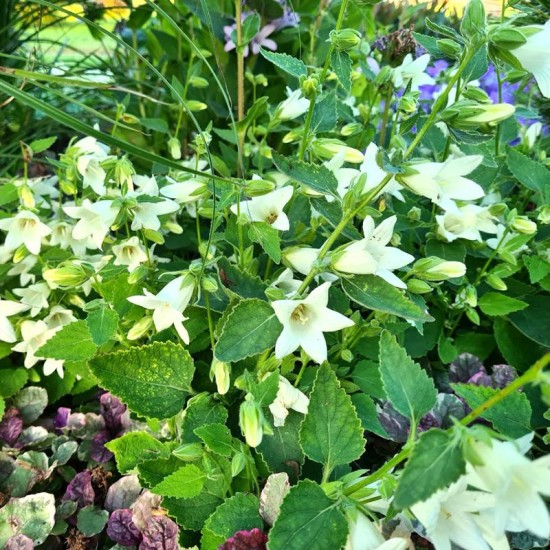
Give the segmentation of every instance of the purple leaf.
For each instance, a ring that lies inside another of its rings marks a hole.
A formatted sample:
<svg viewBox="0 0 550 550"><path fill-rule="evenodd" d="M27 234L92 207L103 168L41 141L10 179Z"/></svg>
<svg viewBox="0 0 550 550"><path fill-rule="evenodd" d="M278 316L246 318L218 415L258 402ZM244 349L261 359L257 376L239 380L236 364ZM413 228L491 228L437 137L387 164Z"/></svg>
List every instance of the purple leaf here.
<svg viewBox="0 0 550 550"><path fill-rule="evenodd" d="M133 515L131 509L118 509L113 512L108 520L107 531L107 535L115 542L123 546L137 546L142 541L142 535L141 533L133 521Z"/></svg>
<svg viewBox="0 0 550 550"><path fill-rule="evenodd" d="M378 410L378 419L387 433L390 440L397 442L405 442L408 438L410 427L408 419L395 410L389 401L386 401L381 409Z"/></svg>
<svg viewBox="0 0 550 550"><path fill-rule="evenodd" d="M34 546L32 539L22 534L20 534L10 538L6 543L4 550L33 550Z"/></svg>
<svg viewBox="0 0 550 550"><path fill-rule="evenodd" d="M160 515L150 517L146 528L143 532L143 539L138 550L178 550L178 528L175 522L166 516Z"/></svg>
<svg viewBox="0 0 550 550"><path fill-rule="evenodd" d="M92 477L89 471L86 470L79 473L72 479L67 488L62 500L72 500L76 502L80 508L93 504L95 499L95 493L92 484Z"/></svg>
<svg viewBox="0 0 550 550"><path fill-rule="evenodd" d="M129 508L133 505L142 490L136 474L123 477L109 487L104 504L104 508L109 511L112 512L118 509Z"/></svg>
<svg viewBox="0 0 550 550"><path fill-rule="evenodd" d="M101 431L96 435L92 441L91 450L91 459L99 463L103 463L107 462L115 455L105 447L105 443L109 442L113 437L106 431Z"/></svg>
<svg viewBox="0 0 550 550"><path fill-rule="evenodd" d="M493 365L492 370L492 387L502 389L508 385L518 377L517 373L515 369L511 366L506 364L502 364L498 365Z"/></svg>
<svg viewBox="0 0 550 550"><path fill-rule="evenodd" d="M9 447L12 447L19 437L22 431L23 425L23 421L16 408L12 407L6 411L0 423L0 440L4 441Z"/></svg>
<svg viewBox="0 0 550 550"><path fill-rule="evenodd" d="M218 547L218 550L266 550L267 537L259 528L255 528L250 531L245 531L245 530L237 532L222 545Z"/></svg>
<svg viewBox="0 0 550 550"><path fill-rule="evenodd" d="M468 383L472 376L480 372L486 374L486 371L481 361L473 355L468 353L462 353L450 364L449 371L449 380L453 383Z"/></svg>
<svg viewBox="0 0 550 550"><path fill-rule="evenodd" d="M111 433L116 434L121 431L122 427L123 427L122 418L126 410L126 406L117 398L109 393L104 393L100 398L100 414L104 417L106 427Z"/></svg>
<svg viewBox="0 0 550 550"><path fill-rule="evenodd" d="M67 426L69 417L71 413L71 409L64 407L59 407L53 421L54 427L57 431L59 431Z"/></svg>

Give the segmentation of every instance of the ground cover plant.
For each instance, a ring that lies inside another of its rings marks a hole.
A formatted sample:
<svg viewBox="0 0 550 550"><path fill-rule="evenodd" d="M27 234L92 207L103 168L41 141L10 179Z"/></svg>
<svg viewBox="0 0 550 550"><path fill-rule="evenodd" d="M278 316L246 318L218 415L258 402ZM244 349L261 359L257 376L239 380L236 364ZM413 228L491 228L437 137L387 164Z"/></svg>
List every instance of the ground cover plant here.
<svg viewBox="0 0 550 550"><path fill-rule="evenodd" d="M68 548L336 550L428 548L498 549L547 547L550 537L549 380L550 344L550 175L549 166L550 28L544 3L503 2L500 15L488 17L481 0L471 0L458 20L420 6L404 8L370 2L200 2L181 0L117 4L113 14L106 3L59 3L31 0L1 14L22 23L0 71L1 136L6 145L0 192L0 549ZM45 49L37 23L91 34L102 54L65 45L47 29L55 53Z"/></svg>

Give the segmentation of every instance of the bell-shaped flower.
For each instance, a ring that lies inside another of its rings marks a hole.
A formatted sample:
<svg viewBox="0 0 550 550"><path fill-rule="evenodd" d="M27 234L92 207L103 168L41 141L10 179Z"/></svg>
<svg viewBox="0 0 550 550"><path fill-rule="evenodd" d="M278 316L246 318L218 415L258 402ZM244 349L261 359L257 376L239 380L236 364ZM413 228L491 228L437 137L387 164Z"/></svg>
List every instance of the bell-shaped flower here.
<svg viewBox="0 0 550 550"><path fill-rule="evenodd" d="M31 254L26 256L20 261L18 263L14 263L8 272L8 276L19 276L21 286L25 286L29 283L34 283L36 279L36 275L32 271L38 260L39 259L35 256Z"/></svg>
<svg viewBox="0 0 550 550"><path fill-rule="evenodd" d="M495 250L498 248L507 252L517 257L521 253L529 248L526 244L519 243L513 244L518 234L512 231L506 232L506 227L501 224L497 225L496 236L486 240L486 244L492 249Z"/></svg>
<svg viewBox="0 0 550 550"><path fill-rule="evenodd" d="M284 426L286 418L289 413L289 408L303 414L307 414L309 403L308 397L295 387L284 377L280 375L279 380L278 392L275 400L268 406L274 418L274 426L279 427Z"/></svg>
<svg viewBox="0 0 550 550"><path fill-rule="evenodd" d="M283 292L286 298L291 298L296 294L298 290L301 285L301 281L293 278L293 273L291 269L287 268L271 283L270 287L278 289Z"/></svg>
<svg viewBox="0 0 550 550"><path fill-rule="evenodd" d="M528 36L525 43L511 52L518 60L524 69L533 74L541 92L544 97L550 98L550 20L547 20L544 26L537 26L540 30Z"/></svg>
<svg viewBox="0 0 550 550"><path fill-rule="evenodd" d="M147 195L155 197L159 195L159 188L155 176L150 177L141 175L133 174L132 177L133 183L139 194Z"/></svg>
<svg viewBox="0 0 550 550"><path fill-rule="evenodd" d="M482 187L473 181L464 177L478 167L484 158L480 155L473 155L450 159L443 163L433 162L425 162L411 165L417 173L399 176L400 182L417 194L427 197L434 203L446 210L456 210L457 206L453 200L474 200L483 197L485 193Z"/></svg>
<svg viewBox="0 0 550 550"><path fill-rule="evenodd" d="M174 201L167 199L160 199L153 201L137 200L136 205L130 209L132 219L131 228L134 232L141 229L148 229L156 231L160 229L161 223L158 216L173 213L179 210L179 205ZM127 195L138 198L137 194L132 193Z"/></svg>
<svg viewBox="0 0 550 550"><path fill-rule="evenodd" d="M44 320L50 329L60 328L77 320L72 311L64 308L60 305L56 305L51 308L49 313L44 319Z"/></svg>
<svg viewBox="0 0 550 550"><path fill-rule="evenodd" d="M347 512L348 517L349 535L344 550L405 550L410 547L410 540L400 537L396 537L385 540L380 531L376 526L366 515L359 511L352 509Z"/></svg>
<svg viewBox="0 0 550 550"><path fill-rule="evenodd" d="M364 155L364 160L359 169L360 173L365 175L366 179L361 190L361 194L366 194L377 187L388 174L377 164L378 147L375 143L371 142L366 149ZM374 197L375 199L384 194L389 194L395 197L401 201L405 201L401 192L402 186L392 177L382 190Z"/></svg>
<svg viewBox="0 0 550 550"><path fill-rule="evenodd" d="M419 87L423 85L435 85L435 80L425 72L430 60L430 54L425 54L414 60L410 53L405 56L401 65L393 69L392 74L392 80L396 88L404 88L410 83L410 90L414 92L419 90Z"/></svg>
<svg viewBox="0 0 550 550"><path fill-rule="evenodd" d="M72 237L79 241L90 239L93 244L96 248L101 249L104 240L119 213L120 208L114 205L114 202L109 200L103 200L93 203L85 199L81 206L67 206L63 207L63 211L72 218L79 220L73 229Z"/></svg>
<svg viewBox="0 0 550 550"><path fill-rule="evenodd" d="M83 187L85 188L89 187L99 196L105 195L106 191L105 181L106 177L106 172L101 165L101 159L90 155L82 155L77 160L77 169L82 177Z"/></svg>
<svg viewBox="0 0 550 550"><path fill-rule="evenodd" d="M403 267L415 260L413 256L396 248L387 246L391 239L397 218L393 216L383 221L376 227L372 217L367 216L363 223L364 239L352 243L334 256L331 267L340 272L354 274L375 274L396 287L403 288L407 286L392 272Z"/></svg>
<svg viewBox="0 0 550 550"><path fill-rule="evenodd" d="M473 491L467 489L468 482L466 477L462 477L448 488L437 491L425 501L419 502L412 506L411 510L425 528L428 538L438 550L451 550L453 544L465 549L490 550L490 546L484 538L476 522L478 512L495 506L495 500L493 496L482 491Z"/></svg>
<svg viewBox="0 0 550 550"><path fill-rule="evenodd" d="M287 88L287 99L280 103L275 112L275 117L282 121L295 119L305 113L309 108L310 102L307 98L303 97L302 93L300 89L293 91L289 88Z"/></svg>
<svg viewBox="0 0 550 550"><path fill-rule="evenodd" d="M47 340L53 336L58 329L50 329L44 321L40 320L39 321L25 320L21 325L21 331L22 341L15 345L11 350L26 354L24 364L25 368L30 368L43 358L35 356L35 352L43 345L45 344Z"/></svg>
<svg viewBox="0 0 550 550"><path fill-rule="evenodd" d="M75 239L72 234L75 226L63 221L58 221L56 220L49 223L52 230L49 240L51 246L58 246L64 250L71 248L76 257L83 257L86 253L86 242L80 241ZM94 246L92 242L92 247Z"/></svg>
<svg viewBox="0 0 550 550"><path fill-rule="evenodd" d="M160 194L164 196L172 199L179 204L188 204L193 203L201 199L207 191L206 179L199 177L187 179L181 181L177 181L167 175L166 180L170 183L160 189Z"/></svg>
<svg viewBox="0 0 550 550"><path fill-rule="evenodd" d="M31 307L30 315L34 317L43 309L48 307L48 298L51 292L49 287L45 282L41 282L29 286L25 288L17 288L12 291L21 298L21 303Z"/></svg>
<svg viewBox="0 0 550 550"><path fill-rule="evenodd" d="M16 335L12 325L8 318L18 314L29 309L29 305L9 300L4 300L0 299L0 341L11 343L16 342Z"/></svg>
<svg viewBox="0 0 550 550"><path fill-rule="evenodd" d="M11 251L17 249L20 245L24 244L29 251L34 255L38 255L41 249L42 239L51 233L51 229L46 224L42 223L37 215L30 211L22 210L12 218L7 218L0 220L0 229L7 231L4 244L5 249Z"/></svg>
<svg viewBox="0 0 550 550"><path fill-rule="evenodd" d="M156 296L144 288L144 296L133 296L128 298L128 301L146 309L153 310L153 320L156 330L159 332L168 328L174 326L178 334L185 343L189 345L189 335L182 322L188 319L183 316L183 312L189 303L194 290L194 282L191 278L184 276L180 276L168 283Z"/></svg>
<svg viewBox="0 0 550 550"><path fill-rule="evenodd" d="M275 345L275 356L280 359L294 352L300 347L317 363L321 363L327 359L327 347L323 332L337 331L351 326L355 323L343 315L327 308L330 283L326 282L315 289L303 300L281 300L272 302L272 306L278 319L283 324L283 329Z"/></svg>
<svg viewBox="0 0 550 550"><path fill-rule="evenodd" d="M289 220L283 209L286 204L290 201L293 193L293 186L287 186L273 191L269 193L241 202L237 205L233 205L229 208L235 214L239 213L253 222L265 222L269 224L274 228L282 231L286 231L290 228Z"/></svg>
<svg viewBox="0 0 550 550"><path fill-rule="evenodd" d="M495 506L486 512L485 517L490 520L496 533L507 531L518 532L527 530L539 537L546 539L550 536L550 516L544 498L550 496L550 454L534 460L528 459L525 455L529 448L534 434L529 434L516 441L498 441L493 439L490 445L485 442L478 441L471 444L477 460L469 467L468 484L492 494L496 502Z"/></svg>
<svg viewBox="0 0 550 550"><path fill-rule="evenodd" d="M438 224L438 233L442 236L449 242L459 239L463 239L482 242L483 240L480 232L495 234L497 233L497 226L495 223L495 218L490 212L488 208L475 205L466 205L459 207L455 210L448 211L441 215L436 215L436 220Z"/></svg>
<svg viewBox="0 0 550 550"><path fill-rule="evenodd" d="M288 264L292 270L296 271L304 275L308 275L312 269L314 263L317 259L319 255L320 249L305 247L292 247L285 250L283 254L283 258L286 264Z"/></svg>
<svg viewBox="0 0 550 550"><path fill-rule="evenodd" d="M144 247L140 242L137 236L135 236L125 241L113 246L112 250L115 256L114 265L123 265L127 266L130 273L134 271L139 265L147 261L147 255Z"/></svg>

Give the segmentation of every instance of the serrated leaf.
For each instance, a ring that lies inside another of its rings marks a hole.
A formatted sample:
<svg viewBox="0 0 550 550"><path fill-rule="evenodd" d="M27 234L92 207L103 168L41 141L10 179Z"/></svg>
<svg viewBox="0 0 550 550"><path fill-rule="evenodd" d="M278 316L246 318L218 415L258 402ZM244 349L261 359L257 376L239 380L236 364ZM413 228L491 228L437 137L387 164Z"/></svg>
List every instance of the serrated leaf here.
<svg viewBox="0 0 550 550"><path fill-rule="evenodd" d="M298 78L307 75L307 67L301 60L284 53L280 53L272 52L260 47L260 52L263 57L287 73Z"/></svg>
<svg viewBox="0 0 550 550"><path fill-rule="evenodd" d="M216 509L206 522L203 529L203 536L201 542L201 550L215 550L230 537L240 530L251 530L255 528L263 529L263 522L259 514L259 501L257 497L251 494L247 494L237 493L236 495L228 499Z"/></svg>
<svg viewBox="0 0 550 550"><path fill-rule="evenodd" d="M252 242L259 243L262 248L275 263L279 264L281 260L281 249L279 232L266 222L255 222L250 224L248 232L248 236Z"/></svg>
<svg viewBox="0 0 550 550"><path fill-rule="evenodd" d="M89 314L86 320L93 340L96 345L99 346L109 341L116 332L118 326L119 316L115 311L105 306L101 306Z"/></svg>
<svg viewBox="0 0 550 550"><path fill-rule="evenodd" d="M310 200L312 206L320 215L334 227L338 225L342 219L343 215L342 207L338 201L329 202L325 197L312 197ZM354 226L351 222L342 230L342 235L352 240L360 240L363 236Z"/></svg>
<svg viewBox="0 0 550 550"><path fill-rule="evenodd" d="M508 148L506 159L507 166L511 172L523 186L537 193L541 194L543 201L550 202L550 171L543 165L512 148Z"/></svg>
<svg viewBox="0 0 550 550"><path fill-rule="evenodd" d="M339 81L347 93L351 88L351 73L352 65L350 56L344 51L333 50L331 57L331 65L333 70L337 76Z"/></svg>
<svg viewBox="0 0 550 550"><path fill-rule="evenodd" d="M440 489L448 486L459 478L465 471L465 461L455 436L451 433L437 429L432 429L421 434L407 463L400 477L394 499L394 504L397 509L407 508L417 502L425 500L435 492Z"/></svg>
<svg viewBox="0 0 550 550"><path fill-rule="evenodd" d="M218 261L217 267L221 286L227 295L232 299L235 297L250 298L257 298L265 300L265 290L268 286L258 277L242 271L230 263L225 257Z"/></svg>
<svg viewBox="0 0 550 550"><path fill-rule="evenodd" d="M211 395L204 393L193 397L188 401L187 406L184 412L182 424L182 443L192 443L199 442L200 438L195 434L194 430L200 426L217 423L222 425L226 422L228 415L227 410L220 404L215 402Z"/></svg>
<svg viewBox="0 0 550 550"><path fill-rule="evenodd" d="M435 405L437 393L433 381L422 368L409 357L406 352L397 342L394 336L387 331L381 333L379 349L380 372L385 393L395 409L415 423Z"/></svg>
<svg viewBox="0 0 550 550"><path fill-rule="evenodd" d="M232 444L232 438L230 430L224 424L207 424L195 429L195 433L205 444L212 452L228 457L232 455L234 451Z"/></svg>
<svg viewBox="0 0 550 550"><path fill-rule="evenodd" d="M101 532L107 523L109 516L109 511L90 505L84 507L78 512L77 519L77 529L86 537L91 537Z"/></svg>
<svg viewBox="0 0 550 550"><path fill-rule="evenodd" d="M34 353L39 357L50 358L69 361L85 361L94 355L97 351L97 347L92 338L90 331L86 322L81 320L65 325L61 330L56 333L42 346Z"/></svg>
<svg viewBox="0 0 550 550"><path fill-rule="evenodd" d="M307 480L302 480L294 487L290 489L281 506L279 515L272 528L269 535L268 550L303 550L311 547L317 550L335 550L343 547L348 537L348 523L343 513L339 510L334 501L328 498L322 488L314 482Z"/></svg>
<svg viewBox="0 0 550 550"><path fill-rule="evenodd" d="M525 309L529 304L521 300L515 298L509 297L497 292L487 292L478 300L478 305L482 312L490 316L502 316Z"/></svg>
<svg viewBox="0 0 550 550"><path fill-rule="evenodd" d="M301 426L300 433L300 441L305 454L314 461L324 464L326 469L330 472L337 465L348 464L357 459L363 454L366 443L360 421L350 398L342 388L333 370L328 366L321 366L318 370L310 397L308 412Z"/></svg>
<svg viewBox="0 0 550 550"><path fill-rule="evenodd" d="M297 480L301 464L304 462L304 455L300 443L299 431L304 416L294 411L290 411L283 427L273 427L273 435L265 434L260 445L256 449L261 455L272 473L284 472L288 474L292 480Z"/></svg>
<svg viewBox="0 0 550 550"><path fill-rule="evenodd" d="M273 308L267 302L257 299L247 299L238 303L229 315L223 327L214 351L216 358L221 361L234 362L262 352L274 346L276 341L282 330L282 326L275 315Z"/></svg>
<svg viewBox="0 0 550 550"><path fill-rule="evenodd" d="M522 333L530 339L546 347L550 347L550 296L546 295L538 295L525 298L525 302L529 303L529 307L523 310L510 314L509 318L512 324Z"/></svg>
<svg viewBox="0 0 550 550"><path fill-rule="evenodd" d="M263 407L272 404L277 395L279 384L279 375L277 371L275 371L253 387L250 390L257 404Z"/></svg>
<svg viewBox="0 0 550 550"><path fill-rule="evenodd" d="M143 416L162 419L169 418L181 411L185 403L185 399L191 390L191 383L195 369L191 356L181 345L168 342L156 343L95 357L90 363L90 369L97 378L100 385L121 399L133 411Z"/></svg>
<svg viewBox="0 0 550 550"><path fill-rule="evenodd" d="M200 494L204 486L206 479L206 474L196 466L191 464L184 466L162 480L162 482L155 486L152 490L153 493L166 497L185 498L193 498Z"/></svg>
<svg viewBox="0 0 550 550"><path fill-rule="evenodd" d="M530 423L532 412L531 406L527 397L524 393L516 391L501 400L482 413L481 417L491 422L496 430L509 437L514 438L518 438L532 431ZM470 408L474 409L500 392L499 389L483 386L476 386L468 384L452 384L453 388L456 394L465 399Z"/></svg>
<svg viewBox="0 0 550 550"><path fill-rule="evenodd" d="M141 462L158 458L169 458L170 452L167 447L148 433L140 431L135 431L126 434L105 444L105 447L114 454L118 469L121 474L125 474L132 470Z"/></svg>
<svg viewBox="0 0 550 550"><path fill-rule="evenodd" d="M379 277L372 275L359 275L352 278L342 280L342 287L345 293L355 302L371 310L388 313L414 321L425 322L433 321L432 317L418 306L407 298L402 292Z"/></svg>
<svg viewBox="0 0 550 550"><path fill-rule="evenodd" d="M328 132L333 130L336 126L338 120L336 104L336 93L331 92L318 101L315 105L310 126L313 132Z"/></svg>
<svg viewBox="0 0 550 550"><path fill-rule="evenodd" d="M325 166L312 164L289 158L274 152L273 155L273 161L278 169L284 174L308 187L313 190L323 194L329 194L340 200L337 192L338 182L334 173Z"/></svg>
<svg viewBox="0 0 550 550"><path fill-rule="evenodd" d="M29 145L32 150L34 154L38 154L47 150L57 141L57 137L52 137L48 138L45 138L32 141Z"/></svg>
<svg viewBox="0 0 550 550"><path fill-rule="evenodd" d="M380 422L375 403L371 397L363 393L356 393L351 396L351 400L355 407L359 418L361 422L363 430L371 432L381 437L388 438L388 434Z"/></svg>
<svg viewBox="0 0 550 550"><path fill-rule="evenodd" d="M28 380L28 371L24 368L18 368L8 367L10 368L0 369L0 379L2 382L0 385L0 396L6 398L11 397L23 388Z"/></svg>

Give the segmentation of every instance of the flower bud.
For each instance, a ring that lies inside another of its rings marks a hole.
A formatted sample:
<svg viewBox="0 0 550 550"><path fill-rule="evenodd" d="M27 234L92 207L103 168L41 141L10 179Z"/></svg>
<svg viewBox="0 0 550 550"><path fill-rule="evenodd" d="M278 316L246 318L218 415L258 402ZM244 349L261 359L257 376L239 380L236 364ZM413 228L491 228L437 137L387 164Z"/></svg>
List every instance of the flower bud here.
<svg viewBox="0 0 550 550"><path fill-rule="evenodd" d="M144 238L154 243L159 244L164 244L164 238L162 234L158 231L146 228L143 231Z"/></svg>
<svg viewBox="0 0 550 550"><path fill-rule="evenodd" d="M466 303L471 307L474 308L477 306L478 299L477 298L477 292L476 288L472 285L468 285L465 290L464 295Z"/></svg>
<svg viewBox="0 0 550 550"><path fill-rule="evenodd" d="M140 265L129 274L128 279L128 284L135 284L140 282L144 280L147 276L148 272L148 268L144 265Z"/></svg>
<svg viewBox="0 0 550 550"><path fill-rule="evenodd" d="M301 139L302 133L303 133L301 129L294 129L296 130L292 130L284 135L282 139L283 144L284 143L290 143L295 142Z"/></svg>
<svg viewBox="0 0 550 550"><path fill-rule="evenodd" d="M229 363L223 362L218 360L214 358L211 364L210 375L211 380L215 379L217 390L220 395L225 395L228 391L230 387L230 380L231 368Z"/></svg>
<svg viewBox="0 0 550 550"><path fill-rule="evenodd" d="M423 294L428 293L432 291L432 287L426 282L419 279L409 279L407 282L407 290L414 294Z"/></svg>
<svg viewBox="0 0 550 550"><path fill-rule="evenodd" d="M460 113L453 121L453 126L461 129L476 128L481 124L488 123L486 124L494 125L508 118L514 114L515 108L513 105L505 103L498 103L500 104L479 105L479 111L473 114L468 113L464 114Z"/></svg>
<svg viewBox="0 0 550 550"><path fill-rule="evenodd" d="M242 452L237 452L233 457L231 463L231 475L233 478L240 474L246 466L247 458Z"/></svg>
<svg viewBox="0 0 550 550"><path fill-rule="evenodd" d="M278 106L275 113L274 118L284 121L294 119L302 115L309 109L310 101L302 95L302 90L298 89L290 93L289 97Z"/></svg>
<svg viewBox="0 0 550 550"><path fill-rule="evenodd" d="M354 122L356 123L349 123L343 126L340 132L341 135L346 137L354 135L362 131L363 127L364 126L360 123Z"/></svg>
<svg viewBox="0 0 550 550"><path fill-rule="evenodd" d="M167 145L171 157L176 160L180 160L182 156L181 145L180 140L175 137L171 137L168 141Z"/></svg>
<svg viewBox="0 0 550 550"><path fill-rule="evenodd" d="M415 273L420 277L429 281L443 281L452 278L460 277L464 275L466 271L466 267L462 262L454 261L446 261L436 257L431 257L419 260L413 265L413 268Z"/></svg>
<svg viewBox="0 0 550 550"><path fill-rule="evenodd" d="M526 37L517 29L509 27L499 26L489 34L489 41L496 47L505 50L514 50L527 42Z"/></svg>
<svg viewBox="0 0 550 550"><path fill-rule="evenodd" d="M546 205L539 209L537 217L537 220L541 223L545 225L550 224L550 206Z"/></svg>
<svg viewBox="0 0 550 550"><path fill-rule="evenodd" d="M341 351L340 357L341 357L343 361L350 363L352 360L353 362L354 356L350 349L345 349Z"/></svg>
<svg viewBox="0 0 550 550"><path fill-rule="evenodd" d="M487 275L486 279L485 280L487 284L491 287L496 290L502 291L506 291L507 290L507 286L503 279L496 275L491 273L491 274Z"/></svg>
<svg viewBox="0 0 550 550"><path fill-rule="evenodd" d="M453 58L457 58L461 56L462 50L461 46L454 40L447 38L442 39L436 40L436 44L439 49L447 56Z"/></svg>
<svg viewBox="0 0 550 550"><path fill-rule="evenodd" d="M524 216L516 216L511 223L512 228L519 233L530 235L536 233L537 229L536 223L530 220Z"/></svg>
<svg viewBox="0 0 550 550"><path fill-rule="evenodd" d="M27 248L23 245L21 245L14 253L12 260L14 264L20 263L27 255Z"/></svg>
<svg viewBox="0 0 550 550"><path fill-rule="evenodd" d="M313 152L318 156L322 158L332 158L339 153L343 153L345 161L356 164L362 163L364 159L363 153L356 149L347 146L339 140L333 139L328 139L320 138L322 139L317 139L313 142L311 147Z"/></svg>
<svg viewBox="0 0 550 550"><path fill-rule="evenodd" d="M344 51L352 48L358 45L361 41L361 35L356 29L349 29L336 30L332 30L329 34L329 41L334 45L335 49L340 51Z"/></svg>
<svg viewBox="0 0 550 550"><path fill-rule="evenodd" d="M462 92L462 95L465 99L477 102L478 103L490 103L491 101L489 95L482 89L476 86L466 86Z"/></svg>
<svg viewBox="0 0 550 550"><path fill-rule="evenodd" d="M209 87L209 82L205 78L197 76L192 76L189 81L189 83L192 87L197 88L205 88Z"/></svg>
<svg viewBox="0 0 550 550"><path fill-rule="evenodd" d="M466 311L466 315L471 322L476 325L480 325L480 317L478 313L475 309L471 308L467 308Z"/></svg>
<svg viewBox="0 0 550 550"><path fill-rule="evenodd" d="M304 79L301 84L301 90L305 98L310 99L318 94L320 90L319 83L318 79L314 76L311 76Z"/></svg>
<svg viewBox="0 0 550 550"><path fill-rule="evenodd" d="M123 123L131 125L135 125L140 123L140 119L134 115L128 113L124 113L121 117L120 119Z"/></svg>
<svg viewBox="0 0 550 550"><path fill-rule="evenodd" d="M247 180L243 188L243 192L250 197L254 197L264 195L274 190L276 185L273 182L261 179L253 179L251 180Z"/></svg>
<svg viewBox="0 0 550 550"><path fill-rule="evenodd" d="M184 444L172 451L173 455L182 460L191 462L200 459L203 455L203 446L199 443L188 443Z"/></svg>
<svg viewBox="0 0 550 550"><path fill-rule="evenodd" d="M31 190L27 185L23 185L20 189L20 197L22 202L24 206L31 209L35 207L35 200L33 194Z"/></svg>
<svg viewBox="0 0 550 550"><path fill-rule="evenodd" d="M185 104L189 110L189 111L194 112L202 111L208 108L208 105L202 102L194 100L186 100Z"/></svg>
<svg viewBox="0 0 550 550"><path fill-rule="evenodd" d="M57 268L44 270L42 274L44 280L50 284L63 289L68 289L79 286L85 282L90 278L90 273L80 265L69 261L61 263Z"/></svg>
<svg viewBox="0 0 550 550"><path fill-rule="evenodd" d="M407 214L407 219L412 222L416 222L420 220L421 218L421 209L417 207L412 207Z"/></svg>
<svg viewBox="0 0 550 550"><path fill-rule="evenodd" d="M482 0L470 0L467 5L460 26L460 31L463 37L469 38L474 45L479 45L484 42L486 31L486 15L484 6Z"/></svg>
<svg viewBox="0 0 550 550"><path fill-rule="evenodd" d="M145 316L138 321L128 332L127 337L131 341L139 339L147 333L151 327L153 322L151 317Z"/></svg>
<svg viewBox="0 0 550 550"><path fill-rule="evenodd" d="M212 277L203 277L201 281L201 285L202 287L206 292L213 293L217 292L218 288L218 284L216 280Z"/></svg>
<svg viewBox="0 0 550 550"><path fill-rule="evenodd" d="M121 185L126 185L128 189L133 189L132 175L135 174L135 171L132 164L127 157L123 157L117 161L115 165L114 176L116 181Z"/></svg>
<svg viewBox="0 0 550 550"><path fill-rule="evenodd" d="M380 87L386 84L391 80L392 76L392 68L388 66L384 66L376 76L374 81L376 86Z"/></svg>
<svg viewBox="0 0 550 550"><path fill-rule="evenodd" d="M239 419L241 430L245 438L247 444L251 447L255 448L261 443L263 436L263 430L262 426L263 420L263 415L260 407L254 400L253 394L247 394L244 401L240 407L240 417Z"/></svg>

